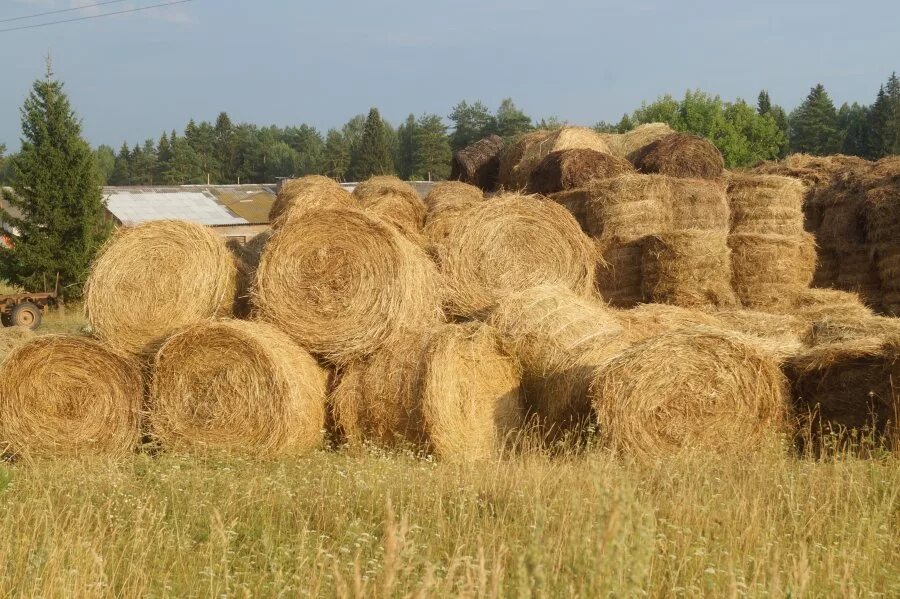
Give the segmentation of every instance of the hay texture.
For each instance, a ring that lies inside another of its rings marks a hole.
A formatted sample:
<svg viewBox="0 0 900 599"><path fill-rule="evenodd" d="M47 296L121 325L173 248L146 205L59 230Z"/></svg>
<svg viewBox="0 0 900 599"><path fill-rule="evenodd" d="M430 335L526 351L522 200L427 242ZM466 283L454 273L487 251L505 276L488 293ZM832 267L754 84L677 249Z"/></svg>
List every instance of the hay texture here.
<svg viewBox="0 0 900 599"><path fill-rule="evenodd" d="M436 330L430 338L423 353L418 381L426 432L430 447L440 459L453 462L474 462L498 457L503 447L511 441L513 433L523 425L524 407L521 387L522 373L518 362L508 354L497 331L481 323L446 325Z"/></svg>
<svg viewBox="0 0 900 599"><path fill-rule="evenodd" d="M888 315L900 316L900 159L877 163L873 170L884 175L878 184L866 192L865 209L867 232L867 240L873 256L882 292L880 299L883 308Z"/></svg>
<svg viewBox="0 0 900 599"><path fill-rule="evenodd" d="M554 193L583 187L595 179L604 179L635 172L633 166L626 160L610 154L588 149L573 149L550 152L531 172L527 187L529 192L548 195Z"/></svg>
<svg viewBox="0 0 900 599"><path fill-rule="evenodd" d="M749 343L754 344L782 362L802 351L812 326L807 319L791 314L778 314L749 310L726 310L714 312L714 316L719 322L718 326L727 330L746 335Z"/></svg>
<svg viewBox="0 0 900 599"><path fill-rule="evenodd" d="M609 147L603 137L592 129L581 127L565 127L552 131L541 130L525 134L506 147L501 155L498 183L500 187L513 191L524 190L527 186L532 172L547 155L556 151L576 149L588 149L609 154Z"/></svg>
<svg viewBox="0 0 900 599"><path fill-rule="evenodd" d="M441 320L438 274L434 265L424 251L381 220L360 210L328 209L311 212L301 221L277 231L266 246L257 272L254 302L259 317L286 332L298 345L337 365L347 364L371 354L412 328L419 329Z"/></svg>
<svg viewBox="0 0 900 599"><path fill-rule="evenodd" d="M787 418L787 405L785 380L775 360L759 349L735 336L715 329L700 327L666 334L637 344L611 359L596 371L590 390L599 425L600 438L609 446L621 452L654 458L671 456L683 450L746 454L754 451L768 435L784 432Z"/></svg>
<svg viewBox="0 0 900 599"><path fill-rule="evenodd" d="M785 176L798 179L808 186L813 187L829 183L837 173L853 169L867 168L869 164L866 160L857 157L840 155L825 156L823 157L797 153L788 156L780 162L763 162L752 169L752 173Z"/></svg>
<svg viewBox="0 0 900 599"><path fill-rule="evenodd" d="M792 383L796 412L805 421L805 426L812 434L814 442L821 440L819 434L841 434L846 431L860 431L873 433L876 438L897 443L897 416L900 411L900 395L897 390L897 382L900 378L900 337L893 336L888 338L868 338L819 346L799 355L788 363L786 370Z"/></svg>
<svg viewBox="0 0 900 599"><path fill-rule="evenodd" d="M643 149L652 143L675 132L667 123L647 123L636 127L629 131L622 134L606 134L605 139L614 155L628 160L633 163L635 159Z"/></svg>
<svg viewBox="0 0 900 599"><path fill-rule="evenodd" d="M629 339L634 343L679 330L694 328L698 326L720 327L722 323L713 315L704 311L664 304L649 303L640 305L626 310L616 310L614 314L617 321Z"/></svg>
<svg viewBox="0 0 900 599"><path fill-rule="evenodd" d="M116 352L95 341L75 336L43 336L17 346L0 365L0 452L26 459L94 455L121 457L134 452L140 440L140 417L142 405L143 383L140 367L137 361L123 353Z"/></svg>
<svg viewBox="0 0 900 599"><path fill-rule="evenodd" d="M357 185L351 194L364 205L382 196L395 194L407 197L411 199L420 199L414 187L407 182L402 180L395 176L391 175L378 175L370 178Z"/></svg>
<svg viewBox="0 0 900 599"><path fill-rule="evenodd" d="M671 212L671 227L674 232L689 231L705 231L725 233L729 232L730 209L725 186L718 182L699 179L669 178L660 182L661 186L668 182L669 192L660 197L664 208Z"/></svg>
<svg viewBox="0 0 900 599"><path fill-rule="evenodd" d="M810 250L810 240L803 237L767 234L733 234L728 237L728 244L732 251L732 279L734 291L744 306L752 309L765 310L791 302L801 290L807 288L812 280L815 264L814 252Z"/></svg>
<svg viewBox="0 0 900 599"><path fill-rule="evenodd" d="M687 230L648 238L643 247L642 264L642 295L645 302L665 303L689 308L732 307L738 304L731 286L732 277L730 252L727 241L727 233Z"/></svg>
<svg viewBox="0 0 900 599"><path fill-rule="evenodd" d="M858 294L852 292L830 289L804 289L792 297L790 301L782 305L781 311L799 316L809 321L835 316L866 318L873 315L872 310L863 304Z"/></svg>
<svg viewBox="0 0 900 599"><path fill-rule="evenodd" d="M768 234L796 236L803 232L803 214L802 209L805 191L803 184L797 179L772 175L759 175L739 173L730 173L728 180L727 194L730 207L730 231L735 234Z"/></svg>
<svg viewBox="0 0 900 599"><path fill-rule="evenodd" d="M270 209L269 220L273 227L280 227L286 219L299 217L303 210L330 207L353 207L358 204L347 191L338 183L334 180L320 175L310 175L298 179L294 179L283 182L276 195L275 201ZM290 217L286 214L295 208L302 211Z"/></svg>
<svg viewBox="0 0 900 599"><path fill-rule="evenodd" d="M485 198L482 190L475 186L457 181L446 181L435 184L429 192L424 201L427 212L426 219L431 220L445 211L462 209L483 202Z"/></svg>
<svg viewBox="0 0 900 599"><path fill-rule="evenodd" d="M152 352L171 334L188 325L231 314L237 295L237 266L223 240L207 227L182 221L151 221L132 228L121 228L106 244L95 261L87 281L85 293L85 309L96 336L114 349L136 353Z"/></svg>
<svg viewBox="0 0 900 599"><path fill-rule="evenodd" d="M869 339L884 339L892 337L900 337L900 319L889 317L864 314L851 314L833 314L823 316L811 323L803 340L805 344L811 347Z"/></svg>
<svg viewBox="0 0 900 599"><path fill-rule="evenodd" d="M459 181L473 185L485 191L492 191L496 188L500 167L500 157L504 147L504 142L502 138L496 135L492 135L454 153L451 166L451 174L450 179Z"/></svg>
<svg viewBox="0 0 900 599"><path fill-rule="evenodd" d="M721 152L709 141L702 137L683 133L674 133L657 140L642 149L634 158L634 164L640 172L650 174L661 174L675 177L705 179L716 179L722 176L724 169L724 162Z"/></svg>
<svg viewBox="0 0 900 599"><path fill-rule="evenodd" d="M0 362L17 346L32 339L34 335L33 331L29 328L25 327L0 327Z"/></svg>
<svg viewBox="0 0 900 599"><path fill-rule="evenodd" d="M175 334L164 344L155 358L153 379L150 395L150 420L153 436L164 449L176 451L221 451L258 457L271 457L301 455L321 445L325 410L326 374L309 354L291 341L284 333L265 323L225 320L194 325Z"/></svg>
<svg viewBox="0 0 900 599"><path fill-rule="evenodd" d="M621 176L605 180L595 180L586 188L589 196L585 210L585 230L593 237L600 240L616 238L624 242L637 240L652 235L664 233L672 230L671 189L671 179L659 176L647 176L634 174Z"/></svg>
<svg viewBox="0 0 900 599"><path fill-rule="evenodd" d="M624 334L614 312L596 299L581 297L565 288L546 286L527 289L504 297L487 321L500 332L512 353L521 362L526 403L530 415L534 416L549 437L555 437L590 417L590 401L587 392L593 370L606 359L624 348L630 341Z"/></svg>
<svg viewBox="0 0 900 599"><path fill-rule="evenodd" d="M500 300L513 292L541 285L560 285L581 296L587 297L593 293L596 250L570 213L553 201L533 196L505 195L477 205L466 211L440 253L440 262L447 289L447 310L453 315L471 317L486 313Z"/></svg>

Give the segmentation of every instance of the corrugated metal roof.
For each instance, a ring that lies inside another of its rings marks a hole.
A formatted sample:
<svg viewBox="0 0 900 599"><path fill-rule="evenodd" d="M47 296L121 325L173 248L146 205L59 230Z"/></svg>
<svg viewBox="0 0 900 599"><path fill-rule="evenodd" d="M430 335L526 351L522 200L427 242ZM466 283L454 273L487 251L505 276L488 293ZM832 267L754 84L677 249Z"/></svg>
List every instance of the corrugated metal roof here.
<svg viewBox="0 0 900 599"><path fill-rule="evenodd" d="M244 185L224 187L220 186L207 188L218 201L238 216L247 220L251 223L260 224L269 223L269 213L275 198L274 190L268 186L261 186Z"/></svg>
<svg viewBox="0 0 900 599"><path fill-rule="evenodd" d="M247 220L233 214L219 203L212 195L202 191L146 190L133 190L113 189L105 194L108 211L123 225L137 224L155 220L180 219L205 225L235 225L248 224Z"/></svg>

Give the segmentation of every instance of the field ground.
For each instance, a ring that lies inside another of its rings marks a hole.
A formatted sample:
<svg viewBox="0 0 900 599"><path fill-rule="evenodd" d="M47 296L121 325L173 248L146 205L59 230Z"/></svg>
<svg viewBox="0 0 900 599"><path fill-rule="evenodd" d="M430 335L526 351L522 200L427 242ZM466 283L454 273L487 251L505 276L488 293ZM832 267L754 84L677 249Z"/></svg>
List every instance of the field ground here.
<svg viewBox="0 0 900 599"><path fill-rule="evenodd" d="M847 454L818 461L790 456L782 447L746 459L686 455L655 463L638 463L597 450L552 459L537 452L470 467L442 464L401 452L323 450L303 459L257 463L236 458L137 455L123 462L63 461L0 465L0 596L56 597L369 596L771 596L775 597L900 596L900 456L885 454L862 460ZM80 330L84 323L73 309L64 317L50 315L44 331Z"/></svg>

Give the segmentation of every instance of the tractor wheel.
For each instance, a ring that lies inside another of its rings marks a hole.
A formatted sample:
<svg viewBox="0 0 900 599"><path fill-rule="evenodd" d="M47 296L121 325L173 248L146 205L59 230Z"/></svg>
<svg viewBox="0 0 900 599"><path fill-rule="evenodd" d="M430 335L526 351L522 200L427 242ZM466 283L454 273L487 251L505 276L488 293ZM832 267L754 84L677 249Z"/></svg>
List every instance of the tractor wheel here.
<svg viewBox="0 0 900 599"><path fill-rule="evenodd" d="M30 302L24 302L17 305L12 309L11 316L11 322L13 326L17 326L26 327L34 330L40 325L42 317L40 308L36 305Z"/></svg>

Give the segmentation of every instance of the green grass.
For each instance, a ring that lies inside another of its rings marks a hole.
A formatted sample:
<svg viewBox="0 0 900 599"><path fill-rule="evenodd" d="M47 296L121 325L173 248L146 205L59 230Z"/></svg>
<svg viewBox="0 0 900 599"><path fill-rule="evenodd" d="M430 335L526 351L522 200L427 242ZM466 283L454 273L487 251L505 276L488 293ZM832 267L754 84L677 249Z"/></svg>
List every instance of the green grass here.
<svg viewBox="0 0 900 599"><path fill-rule="evenodd" d="M649 464L632 463L603 453L556 459L528 456L472 467L455 467L405 455L366 451L355 455L322 451L308 458L267 464L236 459L140 455L121 463L64 461L0 467L0 596L122 596L126 597L299 596L546 596L896 596L900 593L899 512L900 463L896 457L863 460L847 457L821 462L787 457L775 451L740 460L696 456Z"/></svg>

